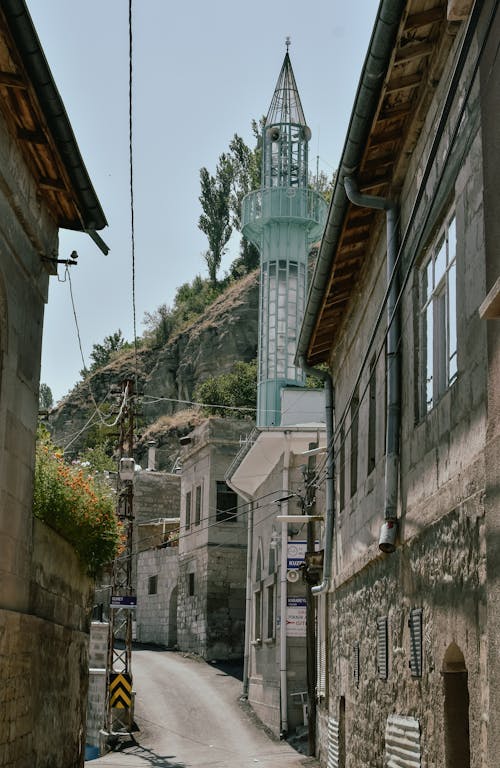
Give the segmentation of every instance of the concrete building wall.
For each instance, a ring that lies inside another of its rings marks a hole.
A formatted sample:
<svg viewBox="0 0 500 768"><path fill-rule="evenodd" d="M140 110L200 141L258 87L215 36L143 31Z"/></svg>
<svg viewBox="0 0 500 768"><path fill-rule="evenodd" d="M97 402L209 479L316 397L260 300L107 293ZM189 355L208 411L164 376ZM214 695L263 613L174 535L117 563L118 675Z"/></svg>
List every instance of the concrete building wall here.
<svg viewBox="0 0 500 768"><path fill-rule="evenodd" d="M139 642L151 643L172 648L177 645L177 603L179 566L178 561L178 549L174 547L166 547L145 550L139 553L137 565L137 584L136 637Z"/></svg>
<svg viewBox="0 0 500 768"><path fill-rule="evenodd" d="M470 766L484 765L488 705L486 563L486 536L484 516L487 372L486 329L479 319L478 308L485 294L485 262L482 155L477 82L469 100L467 114L446 170L443 163L475 54L471 55L418 215L413 238L409 238L403 270L415 254L416 262L404 293L402 305L402 412L399 517L399 545L394 555L382 556L377 545L384 506L384 358L377 363L377 431L375 468L368 473L368 397L368 365L360 383L357 462L352 462L352 436L356 424L350 408L338 446L337 524L333 591L329 600L331 662L328 724L341 721L350 768L384 763L386 722L393 713L418 720L422 765L445 765L446 715L446 660L463 658L467 687L462 693L470 727ZM455 209L457 232L457 302L458 376L427 413L419 406L419 373L418 270L428 245L447 212ZM364 259L365 265L331 359L336 391L336 413L343 414L379 310L385 285L385 234L382 229ZM402 228L407 224L435 132L436 116L443 102L453 61L451 56L431 103L402 189ZM422 610L422 670L415 676L409 668L412 644L408 622L412 608ZM388 675L382 679L379 669L377 619L388 619ZM324 760L327 722L321 718L319 737ZM382 346L383 328L372 347L372 354ZM422 230L425 234L420 249L412 250ZM354 483L350 475L354 466L358 470Z"/></svg>
<svg viewBox="0 0 500 768"><path fill-rule="evenodd" d="M226 470L240 447L240 437L248 433L253 425L243 421L217 418L210 418L194 430L182 456L182 483L181 520L179 545L178 642L180 649L198 653L209 659L238 658L243 656L245 609L246 533L246 506L240 497L237 501L236 508L229 511L230 519L220 520L217 514L217 482L224 482ZM199 521L197 515L197 493L201 501ZM192 506L188 515L186 505L189 498Z"/></svg>
<svg viewBox="0 0 500 768"><path fill-rule="evenodd" d="M0 609L0 762L5 767L30 765L63 768L83 764L85 737L85 713L88 679L88 643L91 583L83 574L77 557L69 544L39 521L35 520L33 531L33 564L30 570L30 596L29 611L25 613Z"/></svg>

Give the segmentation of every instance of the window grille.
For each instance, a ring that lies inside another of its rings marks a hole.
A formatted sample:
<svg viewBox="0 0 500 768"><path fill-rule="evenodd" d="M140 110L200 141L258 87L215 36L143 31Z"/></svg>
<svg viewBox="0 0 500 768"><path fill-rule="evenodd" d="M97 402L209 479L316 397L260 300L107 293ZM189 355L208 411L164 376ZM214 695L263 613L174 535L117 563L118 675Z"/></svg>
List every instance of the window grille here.
<svg viewBox="0 0 500 768"><path fill-rule="evenodd" d="M340 764L339 759L339 721L333 718L329 718L328 725L328 755L327 768L339 768Z"/></svg>
<svg viewBox="0 0 500 768"><path fill-rule="evenodd" d="M386 680L388 676L388 621L387 617L379 617L377 620L377 666L379 679L382 679Z"/></svg>
<svg viewBox="0 0 500 768"><path fill-rule="evenodd" d="M420 727L419 721L412 717L408 717L397 715L390 715L387 719L386 723L385 738L385 758L384 765L393 768L420 768L421 764Z"/></svg>
<svg viewBox="0 0 500 768"><path fill-rule="evenodd" d="M353 676L355 684L359 686L360 674L360 649L359 642L355 642L353 646Z"/></svg>
<svg viewBox="0 0 500 768"><path fill-rule="evenodd" d="M421 608L415 608L410 611L410 617L408 624L410 631L410 659L409 664L412 677L422 677L422 663L423 659L422 650L422 616L423 612Z"/></svg>

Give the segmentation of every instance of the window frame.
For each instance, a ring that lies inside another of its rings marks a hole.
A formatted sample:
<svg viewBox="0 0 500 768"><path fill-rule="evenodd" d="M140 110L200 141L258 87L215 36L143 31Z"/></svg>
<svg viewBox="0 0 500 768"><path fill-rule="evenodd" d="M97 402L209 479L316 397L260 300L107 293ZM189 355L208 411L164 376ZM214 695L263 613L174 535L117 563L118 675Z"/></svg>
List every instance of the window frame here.
<svg viewBox="0 0 500 768"><path fill-rule="evenodd" d="M224 480L216 480L216 522L229 522L231 523L236 521L238 514L238 494L230 488ZM234 497L234 503L226 510L224 506L220 507L220 498L221 496L230 497L228 496ZM225 486L226 491L220 491L221 485Z"/></svg>
<svg viewBox="0 0 500 768"><path fill-rule="evenodd" d="M192 500L192 491L190 490L186 492L185 499L185 524L184 526L187 531L191 526L191 522Z"/></svg>
<svg viewBox="0 0 500 768"><path fill-rule="evenodd" d="M194 525L199 526L201 522L202 510L202 485L200 484L195 487L195 506Z"/></svg>
<svg viewBox="0 0 500 768"><path fill-rule="evenodd" d="M155 575L149 576L148 579L148 596L156 595L157 594L158 584L158 576L156 573Z"/></svg>
<svg viewBox="0 0 500 768"><path fill-rule="evenodd" d="M441 398L450 388L458 377L458 341L456 304L457 300L457 222L455 209L450 209L426 250L418 271L418 322L419 344L418 374L419 388L419 414L422 419L434 409Z"/></svg>

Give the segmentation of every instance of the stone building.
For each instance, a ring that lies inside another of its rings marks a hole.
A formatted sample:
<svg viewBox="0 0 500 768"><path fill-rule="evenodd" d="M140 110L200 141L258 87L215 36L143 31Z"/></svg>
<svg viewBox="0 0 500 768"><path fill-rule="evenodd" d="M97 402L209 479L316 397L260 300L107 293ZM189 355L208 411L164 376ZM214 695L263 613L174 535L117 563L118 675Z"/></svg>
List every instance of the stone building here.
<svg viewBox="0 0 500 768"><path fill-rule="evenodd" d="M245 617L246 532L247 506L225 482L226 470L239 449L241 438L251 431L252 423L245 421L211 417L183 439L181 495L181 522L179 534L179 566L177 632L177 643L180 650L194 652L208 659L243 658Z"/></svg>
<svg viewBox="0 0 500 768"><path fill-rule="evenodd" d="M307 703L306 588L301 571L307 547L307 527L305 513L312 510L306 505L305 484L309 450L314 447L325 450L324 398L322 392L291 388L282 390L281 427L258 427L243 447L227 471L227 482L248 501L247 623L244 674L244 693L256 714L276 735L292 733L306 725L303 706ZM314 501L316 507L323 509L321 489ZM293 414L298 424L290 423ZM317 535L313 530L313 542Z"/></svg>
<svg viewBox="0 0 500 768"><path fill-rule="evenodd" d="M87 681L88 618L86 612L88 585L73 583L67 588L65 578L71 576L59 544L48 547L53 559L44 577L44 536L38 536L32 513L33 475L44 304L47 300L49 276L57 271L59 227L86 231L99 241L96 231L107 224L81 157L75 138L24 1L14 0L2 4L0 11L0 200L1 215L0 238L0 664L0 760L4 766L47 765L68 767L82 765L85 721L84 704ZM74 596L66 601L66 588Z"/></svg>
<svg viewBox="0 0 500 768"><path fill-rule="evenodd" d="M325 540L325 550L331 550L332 569L325 572L321 600L326 604L329 648L326 686L320 691L319 746L323 764L353 768L385 764L463 768L497 766L500 743L499 677L498 433L498 303L499 248L498 137L500 21L497 2L382 0L359 84L300 335L298 353L311 365L327 362L335 385L334 453L336 468L334 536Z"/></svg>

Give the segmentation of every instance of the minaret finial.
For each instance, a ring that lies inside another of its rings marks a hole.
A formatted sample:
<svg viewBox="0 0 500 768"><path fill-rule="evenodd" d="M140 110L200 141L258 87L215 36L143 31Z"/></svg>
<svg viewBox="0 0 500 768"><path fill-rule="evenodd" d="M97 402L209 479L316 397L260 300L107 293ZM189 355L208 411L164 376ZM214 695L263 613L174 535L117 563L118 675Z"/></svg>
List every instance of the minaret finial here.
<svg viewBox="0 0 500 768"><path fill-rule="evenodd" d="M286 38L285 42L286 46L286 52L288 53L289 48L291 43L291 39L289 35Z"/></svg>

